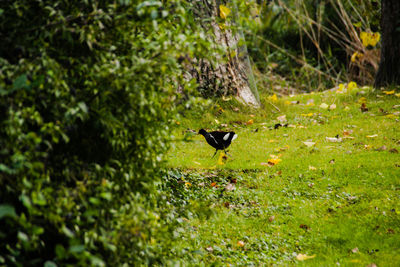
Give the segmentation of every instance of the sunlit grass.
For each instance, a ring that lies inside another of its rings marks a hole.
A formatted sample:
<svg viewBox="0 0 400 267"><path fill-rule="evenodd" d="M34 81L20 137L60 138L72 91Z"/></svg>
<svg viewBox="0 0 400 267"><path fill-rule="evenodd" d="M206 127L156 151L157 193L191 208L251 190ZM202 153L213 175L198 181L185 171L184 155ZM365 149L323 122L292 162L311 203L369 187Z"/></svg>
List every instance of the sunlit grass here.
<svg viewBox="0 0 400 267"><path fill-rule="evenodd" d="M188 251L186 261L197 264L201 262L239 265L244 264L291 264L295 262L309 266L329 266L339 264L347 266L365 266L372 263L389 266L400 261L400 159L399 107L400 97L382 95L369 89L359 90L340 95L333 92L297 96L280 99L275 104L280 112L266 102L262 110L245 109L236 111L226 103L220 103L224 112L218 112L218 105L195 120L188 116L183 116L175 133L175 146L168 155L170 168L179 168L188 174L184 178L192 184L184 189L194 203L206 203L214 215L206 220L194 211L187 219L186 229L181 235L181 243ZM239 136L229 148L230 157L225 165L217 165L217 156L211 159L214 149L207 144L202 136L194 135L190 141L178 141L187 129L197 129L206 128L213 130L234 130ZM286 115L288 127L274 128L278 116ZM264 165L274 154L282 161L273 167ZM303 262L296 260L297 254L317 255L313 258ZM360 112L360 97L365 97L369 112ZM232 178L237 179L234 190L230 191L223 189L227 184L232 183ZM320 108L321 103L336 104L336 108L331 110ZM342 142L330 142L325 138L338 136L342 138ZM314 105L306 105L310 99L314 100ZM311 142L316 144L308 146L303 142ZM238 245L238 241L244 241L244 246ZM299 105L286 102L299 101ZM254 123L246 125L251 118Z"/></svg>

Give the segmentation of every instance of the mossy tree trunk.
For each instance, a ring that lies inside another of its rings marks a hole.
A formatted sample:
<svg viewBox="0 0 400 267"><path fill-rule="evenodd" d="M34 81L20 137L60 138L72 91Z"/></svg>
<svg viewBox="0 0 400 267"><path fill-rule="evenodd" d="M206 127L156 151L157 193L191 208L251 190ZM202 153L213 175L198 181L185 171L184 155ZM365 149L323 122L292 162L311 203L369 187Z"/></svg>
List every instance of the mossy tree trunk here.
<svg viewBox="0 0 400 267"><path fill-rule="evenodd" d="M400 85L400 0L382 0L381 7L381 18L382 40L381 58L378 71L375 80L375 88L391 85Z"/></svg>
<svg viewBox="0 0 400 267"><path fill-rule="evenodd" d="M237 24L237 9L234 2L227 3L227 1L215 0L201 0L193 2L194 8L194 12L201 22L202 26L216 45L216 51L221 47L224 51L223 56L217 55L213 63L206 59L195 59L193 66L190 72L191 76L196 78L201 92L205 95L220 95L218 96L235 95L241 101L255 107L259 107L259 98L249 59L243 34ZM228 19L221 19L220 9L220 5L228 6L231 11Z"/></svg>

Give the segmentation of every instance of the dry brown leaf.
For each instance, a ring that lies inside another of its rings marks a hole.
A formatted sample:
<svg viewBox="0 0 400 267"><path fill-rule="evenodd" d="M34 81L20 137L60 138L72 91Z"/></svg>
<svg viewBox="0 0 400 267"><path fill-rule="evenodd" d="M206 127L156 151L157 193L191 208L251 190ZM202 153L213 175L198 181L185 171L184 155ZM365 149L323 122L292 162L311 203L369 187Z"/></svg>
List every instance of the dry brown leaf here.
<svg viewBox="0 0 400 267"><path fill-rule="evenodd" d="M244 247L245 243L242 241L238 241L237 244L239 247Z"/></svg>

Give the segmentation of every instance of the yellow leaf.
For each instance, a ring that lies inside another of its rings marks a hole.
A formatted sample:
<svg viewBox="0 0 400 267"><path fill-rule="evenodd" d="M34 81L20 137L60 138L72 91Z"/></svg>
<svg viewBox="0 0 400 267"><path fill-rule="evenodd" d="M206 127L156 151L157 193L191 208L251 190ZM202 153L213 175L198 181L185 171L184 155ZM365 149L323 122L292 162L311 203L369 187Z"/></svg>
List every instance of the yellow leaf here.
<svg viewBox="0 0 400 267"><path fill-rule="evenodd" d="M364 47L367 47L369 45L370 41L370 37L369 33L365 32L361 32L360 34L360 38L362 41Z"/></svg>
<svg viewBox="0 0 400 267"><path fill-rule="evenodd" d="M349 90L353 90L351 89L357 88L357 86L356 82L353 82L353 81L349 83L347 87L348 89Z"/></svg>
<svg viewBox="0 0 400 267"><path fill-rule="evenodd" d="M254 123L253 119L251 119L245 123L247 124L245 125L252 125Z"/></svg>
<svg viewBox="0 0 400 267"><path fill-rule="evenodd" d="M223 5L220 5L219 8L220 12L220 16L222 19L226 19L229 15L231 11L229 8Z"/></svg>
<svg viewBox="0 0 400 267"><path fill-rule="evenodd" d="M370 42L369 44L374 47L379 42L380 38L380 33L376 32L374 34L373 32L370 36Z"/></svg>
<svg viewBox="0 0 400 267"><path fill-rule="evenodd" d="M309 113L307 114L301 114L301 116L308 117L312 117L313 115L313 113Z"/></svg>
<svg viewBox="0 0 400 267"><path fill-rule="evenodd" d="M364 105L367 101L368 100L364 97L361 97L358 101L358 103L363 104L364 102Z"/></svg>
<svg viewBox="0 0 400 267"><path fill-rule="evenodd" d="M379 42L380 38L380 33L377 32L373 33L369 32L361 32L360 35L360 37L364 46L366 47L369 45L371 45L373 48Z"/></svg>
<svg viewBox="0 0 400 267"><path fill-rule="evenodd" d="M242 241L238 241L237 244L239 247L244 247L245 243Z"/></svg>
<svg viewBox="0 0 400 267"><path fill-rule="evenodd" d="M193 185L189 182L185 182L185 186L188 187L192 186Z"/></svg>
<svg viewBox="0 0 400 267"><path fill-rule="evenodd" d="M400 97L400 93L398 93L394 95L397 97Z"/></svg>
<svg viewBox="0 0 400 267"><path fill-rule="evenodd" d="M268 165L273 166L277 164L282 161L282 160L278 158L274 158L272 159L268 159Z"/></svg>
<svg viewBox="0 0 400 267"><path fill-rule="evenodd" d="M302 261L314 258L317 256L315 254L310 256L309 256L305 254L298 254L296 257L297 260Z"/></svg>
<svg viewBox="0 0 400 267"><path fill-rule="evenodd" d="M278 99L276 95L276 94L273 95L268 97L268 100L272 102L277 102L278 100Z"/></svg>
<svg viewBox="0 0 400 267"><path fill-rule="evenodd" d="M217 164L220 165L224 165L227 159L227 157L223 151L221 151L221 152L218 159Z"/></svg>
<svg viewBox="0 0 400 267"><path fill-rule="evenodd" d="M395 91L393 90L391 91L383 91L383 93L387 95L391 95L395 93Z"/></svg>
<svg viewBox="0 0 400 267"><path fill-rule="evenodd" d="M362 53L360 53L356 51L356 53L355 51L351 57L351 62L355 62L363 57L365 55Z"/></svg>

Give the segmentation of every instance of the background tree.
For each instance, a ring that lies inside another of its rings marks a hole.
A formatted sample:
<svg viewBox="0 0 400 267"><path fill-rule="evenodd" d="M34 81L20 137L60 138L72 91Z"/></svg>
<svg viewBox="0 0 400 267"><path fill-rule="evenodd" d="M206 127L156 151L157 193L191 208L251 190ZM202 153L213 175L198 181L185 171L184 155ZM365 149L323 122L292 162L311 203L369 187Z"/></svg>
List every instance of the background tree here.
<svg viewBox="0 0 400 267"><path fill-rule="evenodd" d="M207 32L207 36L211 39L214 47L215 53L213 58L204 59L200 58L194 59L190 68L190 72L189 79L193 77L197 80L200 92L204 95L236 95L239 100L247 104L258 107L260 103L256 84L254 79L252 70L243 33L239 25L239 17L235 1L205 0L193 2L192 11L204 30Z"/></svg>
<svg viewBox="0 0 400 267"><path fill-rule="evenodd" d="M381 57L379 67L375 81L375 87L381 87L389 85L400 85L400 1L396 0L382 0L381 5L381 30L382 34Z"/></svg>

